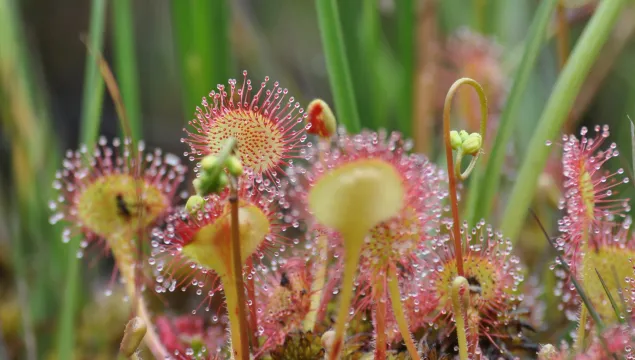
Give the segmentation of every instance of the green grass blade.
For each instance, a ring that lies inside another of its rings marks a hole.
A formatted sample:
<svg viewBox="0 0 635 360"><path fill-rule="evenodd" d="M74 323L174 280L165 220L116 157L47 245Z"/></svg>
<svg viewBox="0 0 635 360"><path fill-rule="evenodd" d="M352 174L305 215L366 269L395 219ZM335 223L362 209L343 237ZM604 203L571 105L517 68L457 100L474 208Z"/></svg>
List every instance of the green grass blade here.
<svg viewBox="0 0 635 360"><path fill-rule="evenodd" d="M558 266L562 268L571 280L577 292L581 297L582 301L587 308L591 316L595 322L599 330L603 330L605 326L595 308L583 288L575 277L566 261L558 251L556 256L558 260ZM550 244L554 249L557 249L557 245L554 242L549 236L546 230L537 216L532 210L529 210L534 219L538 224L545 237Z"/></svg>
<svg viewBox="0 0 635 360"><path fill-rule="evenodd" d="M100 126L101 112L103 103L104 83L100 75L98 64L94 55L87 51L87 57L85 67L82 105L80 142L85 145L89 150L93 148L100 131ZM90 26L87 46L101 52L103 47L105 25L106 9L106 0L91 0Z"/></svg>
<svg viewBox="0 0 635 360"><path fill-rule="evenodd" d="M76 255L79 248L80 237L73 237L68 245L68 255L66 261L67 268L66 275L66 286L64 290L63 301L58 331L58 359L73 359L76 335L75 328L76 316L79 310L77 306L78 298L78 290L80 279L79 269L81 264ZM81 127L81 143L86 145L88 149L93 149L99 132L102 106L103 102L104 83L101 77L95 57L88 52L87 56L85 72L82 108ZM89 40L88 47L102 51L105 26L106 6L106 0L92 0L91 5Z"/></svg>
<svg viewBox="0 0 635 360"><path fill-rule="evenodd" d="M330 84L334 99L336 116L339 122L346 127L349 132L355 133L361 131L361 125L356 104L355 95L353 89L352 81L346 53L337 4L335 0L316 0L318 23L325 55Z"/></svg>
<svg viewBox="0 0 635 360"><path fill-rule="evenodd" d="M217 84L226 84L229 78L237 78L236 74L232 73L230 44L229 40L230 24L230 9L228 0L191 0L189 1L173 1L172 6L172 17L174 28L174 38L178 51L178 60L181 70L181 81L182 85L184 113L187 120L191 119L196 107L200 105L202 97L207 96L211 90L215 90Z"/></svg>
<svg viewBox="0 0 635 360"><path fill-rule="evenodd" d="M358 107L362 121L366 127L374 129L386 128L387 124L385 97L382 93L382 89L379 76L381 69L379 65L380 60L381 42L381 26L378 1L363 1L362 14L360 24L361 32L360 37L361 53L363 61L357 65L353 63L349 65L352 69L356 67L363 69L365 73L362 79L357 79L355 90L356 98L360 91L360 87L367 90L367 99L365 103L358 100ZM364 114L364 109L366 109L366 114Z"/></svg>
<svg viewBox="0 0 635 360"><path fill-rule="evenodd" d="M416 11L413 0L397 0L395 4L396 8L398 45L398 57L403 69L401 85L401 94L398 107L398 128L407 138L412 136L414 120L413 118L414 102L415 59L415 21Z"/></svg>
<svg viewBox="0 0 635 360"><path fill-rule="evenodd" d="M127 0L114 0L112 4L114 23L113 29L114 33L114 52L115 68L124 104L130 125L131 135L135 142L142 138L142 115L139 88L139 82L135 41L134 21L133 7L134 3Z"/></svg>
<svg viewBox="0 0 635 360"><path fill-rule="evenodd" d="M528 207L534 195L538 178L545 164L550 148L545 145L546 141L553 139L564 123L585 78L607 39L615 23L627 0L602 1L581 35L570 56L569 60L559 76L534 133L531 139L524 159L506 207L502 223L502 231L515 242L525 221Z"/></svg>
<svg viewBox="0 0 635 360"><path fill-rule="evenodd" d="M514 129L529 80L545 40L547 29L551 22L552 14L557 6L558 0L546 0L541 2L539 7L530 26L521 63L515 75L511 91L501 116L496 138L484 170L476 173L479 178L478 185L470 184L468 199L470 200L466 216L471 225L482 218L487 218L493 206L493 199L499 188L502 167L505 159L506 151Z"/></svg>
<svg viewBox="0 0 635 360"><path fill-rule="evenodd" d="M623 323L625 323L625 319L621 316L621 311L618 306L612 295L605 282L598 270L595 267L595 271L600 281L604 291L608 298L611 304L616 316L618 322Z"/></svg>

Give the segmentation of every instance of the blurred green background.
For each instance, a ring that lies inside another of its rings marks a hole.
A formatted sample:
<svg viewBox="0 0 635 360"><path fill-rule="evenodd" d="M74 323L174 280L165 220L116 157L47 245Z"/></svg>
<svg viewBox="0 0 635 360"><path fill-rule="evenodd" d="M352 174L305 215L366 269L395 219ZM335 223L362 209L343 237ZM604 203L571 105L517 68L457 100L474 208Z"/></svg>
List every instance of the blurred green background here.
<svg viewBox="0 0 635 360"><path fill-rule="evenodd" d="M148 145L181 155L186 149L179 140L201 98L229 78L241 79L244 68L256 84L267 75L278 81L305 105L317 96L335 105L336 115L344 110L332 97L315 2L288 0L184 0L180 1L126 0L0 0L0 326L0 358L30 359L59 358L74 352L78 358L113 358L128 312L114 296L104 299L102 294L113 265L107 261L75 261L76 240L63 245L59 226L49 226L48 200L53 196L51 183L64 151L95 140L97 133L111 138L120 134L116 111L86 46L102 51L117 78L135 137L144 139ZM399 130L415 138L415 148L442 163L441 108L445 93L453 81L466 75L483 83L490 100L491 128L494 134L517 70L522 61L532 21L542 0L345 0L337 3L356 110L363 128ZM581 125L608 124L612 127L612 138L622 149L622 163L613 163L632 171L629 114L635 118L635 12L631 4L621 14L582 86L562 131L576 132ZM504 199L524 154L533 151L527 146L564 62L595 9L595 1L567 1L552 13L539 43L539 55L521 95L503 169L503 180L496 199ZM455 106L454 127L478 130L478 108L467 91ZM553 231L558 212L555 205L540 197L537 204L545 209L546 223ZM546 240L533 238L525 242L539 258L545 255ZM496 201L489 221L498 226L503 203ZM532 237L532 229L526 229L523 236ZM486 152L493 142L486 140Z"/></svg>

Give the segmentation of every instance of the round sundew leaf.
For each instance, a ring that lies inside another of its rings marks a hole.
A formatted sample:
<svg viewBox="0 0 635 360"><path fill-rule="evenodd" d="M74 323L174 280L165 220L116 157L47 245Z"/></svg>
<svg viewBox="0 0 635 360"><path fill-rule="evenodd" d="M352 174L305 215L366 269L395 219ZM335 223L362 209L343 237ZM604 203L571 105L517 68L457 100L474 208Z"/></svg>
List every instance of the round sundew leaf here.
<svg viewBox="0 0 635 360"><path fill-rule="evenodd" d="M169 200L161 189L141 179L136 179L132 175L124 174L114 174L101 177L84 189L77 202L77 216L83 225L100 236L109 237L115 232L126 233L134 232L140 227L144 228L153 223L169 206Z"/></svg>
<svg viewBox="0 0 635 360"><path fill-rule="evenodd" d="M228 205L226 212L215 221L201 228L193 237L191 241L183 247L183 255L199 265L213 270L221 276L231 274L232 270L231 263L231 214L230 209ZM256 205L244 205L239 208L239 233L241 248L241 264L254 253L270 231L270 224L266 215Z"/></svg>
<svg viewBox="0 0 635 360"><path fill-rule="evenodd" d="M338 167L326 174L315 183L309 194L309 205L319 222L344 234L365 234L374 226L396 215L403 205L405 193L401 177L392 165L384 161L376 159L365 159L355 161Z"/></svg>
<svg viewBox="0 0 635 360"><path fill-rule="evenodd" d="M635 257L635 253L631 249L614 246L603 246L596 250L589 250L584 256L582 262L582 268L585 269L582 275L583 285L600 317L608 323L616 323L618 320L615 315L614 310L598 276L596 270L602 277L613 298L618 302L620 298L618 293L619 289L625 289L628 285L625 279L633 276L633 266L631 259Z"/></svg>

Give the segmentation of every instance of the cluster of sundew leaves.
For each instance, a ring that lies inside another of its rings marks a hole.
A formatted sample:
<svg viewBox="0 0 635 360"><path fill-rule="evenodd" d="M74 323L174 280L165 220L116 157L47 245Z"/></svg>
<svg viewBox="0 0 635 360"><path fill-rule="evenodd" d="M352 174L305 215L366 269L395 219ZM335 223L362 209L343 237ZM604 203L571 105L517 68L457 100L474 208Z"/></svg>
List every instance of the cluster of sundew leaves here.
<svg viewBox="0 0 635 360"><path fill-rule="evenodd" d="M629 235L631 225L629 200L619 197L619 185L630 182L621 167L613 173L605 169L604 165L611 159L620 155L614 142L604 147L604 142L610 135L608 125L594 127L595 135L589 137L587 128L581 128L579 140L575 135L563 135L562 171L564 176L564 197L559 206L566 214L558 221L559 237L555 240L559 251L563 251L565 260L571 267L575 277L580 280L592 295L592 301L600 316L610 323L616 321L615 313L596 272L600 274L614 297L618 299L618 290L624 287L626 278L630 273L630 260L635 254L633 244ZM577 307L581 302L568 275L561 270L556 270L556 274L559 278L555 291L564 301L558 306L564 310L568 318L574 320L578 318Z"/></svg>
<svg viewBox="0 0 635 360"><path fill-rule="evenodd" d="M324 261L313 244L314 236L307 235L299 251L286 249L300 244L299 235L285 236L287 228L308 234L328 233L328 251L335 258L344 256L338 234L311 231L319 227L306 206L307 189L324 173L361 159L374 158L391 166L402 177L405 201L397 217L379 225L368 233L361 268L368 270L357 277L358 310L364 308L364 293L373 289L368 276L392 266L399 271L400 289L412 330L435 329L444 337L452 336L455 315L448 299L449 288L456 275L455 251L450 244L450 220L444 219L445 175L421 155L408 155L411 145L397 134L365 132L351 136L340 130L329 143L307 141L305 130L316 124L303 125L306 116L292 97L286 100L287 92L276 84L267 90L267 79L254 95L246 74L241 86L231 79L229 93L220 85L218 93L211 92L212 106L206 100L193 123L196 133L188 132L189 158L195 161L207 154L217 154L225 138L236 137L239 143L237 154L247 169L239 184L239 206L246 223L239 223L245 246L241 261L253 258L258 265L244 268L243 276L253 280L258 289L259 321L278 324L272 328L250 329L258 335L276 339L270 344L272 357L287 342L298 345L297 354L314 348L315 341L305 341L299 333L315 268L307 265L305 273L289 275L286 259ZM73 228L64 232L65 238L80 233L87 241L102 240L110 247L113 236L130 235L155 223L174 207L173 198L185 172L177 158L156 152L132 160L128 141L119 152L120 141L113 141L114 149L108 148L104 139L100 139L99 146L92 155L85 149L68 153L55 185L61 196L50 205L55 211L51 221L66 220ZM176 208L163 227L153 230L152 254L148 261L156 270L157 293L192 287L205 299L198 307L212 312L214 322L218 321L221 308L211 309L211 299L220 288L218 280L219 263L226 254L206 253L206 245L227 242L229 231L228 190L207 198L203 208L192 214ZM511 242L481 221L473 231L463 224L461 235L465 250L464 266L470 287L467 313L470 342L474 354L483 354L481 343L488 339L488 353L499 345L496 339L514 337L504 330L517 319L511 315L524 297L518 290L524 276L518 259L511 255ZM605 153L593 154L609 130L604 128L601 136L592 141L584 137L579 143L573 136L567 137L563 159L567 181L567 217L560 224L564 235L559 243L567 254L576 253L565 246L575 242L573 227L579 214L591 218L596 230L615 223L614 219L629 210L623 199L607 203L617 182L610 180L624 171L605 175L599 171L606 160L618 155L613 144ZM614 246L624 238L610 232L594 231L594 235L601 234L594 246ZM337 294L336 275L323 287L334 291L321 297L330 303ZM285 169L296 158L309 164ZM401 337L392 327L392 344ZM311 344L307 350L302 347L303 343ZM188 347L185 356L195 351ZM338 272L337 265L328 272Z"/></svg>

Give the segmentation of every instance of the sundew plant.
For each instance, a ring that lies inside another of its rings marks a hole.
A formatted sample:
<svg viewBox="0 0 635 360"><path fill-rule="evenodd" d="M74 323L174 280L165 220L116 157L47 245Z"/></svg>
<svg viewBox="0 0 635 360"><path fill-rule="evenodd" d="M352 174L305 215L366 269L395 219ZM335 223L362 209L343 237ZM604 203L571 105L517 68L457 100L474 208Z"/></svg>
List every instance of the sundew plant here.
<svg viewBox="0 0 635 360"><path fill-rule="evenodd" d="M87 7L88 28L77 32L77 45L86 56L84 73L71 66L62 73L83 81L78 125L62 118L69 107L55 83L54 65L33 46L46 38L31 18L47 6L0 0L0 117L2 123L0 225L0 359L261 359L566 360L635 359L635 242L631 204L635 150L635 76L631 65L635 50L635 4L628 0L444 0L185 1L147 5L123 0L81 2ZM57 3L46 19L71 18L74 13Z"/></svg>

